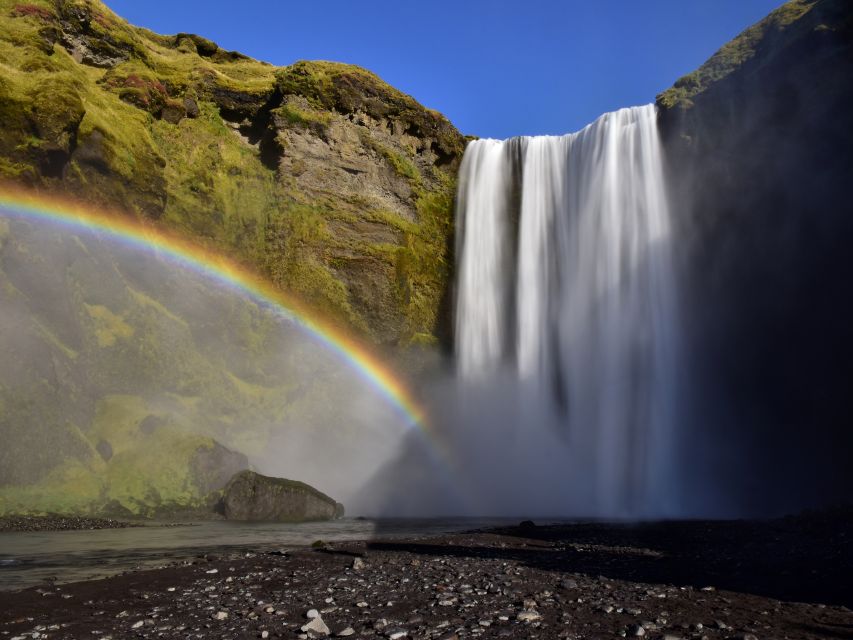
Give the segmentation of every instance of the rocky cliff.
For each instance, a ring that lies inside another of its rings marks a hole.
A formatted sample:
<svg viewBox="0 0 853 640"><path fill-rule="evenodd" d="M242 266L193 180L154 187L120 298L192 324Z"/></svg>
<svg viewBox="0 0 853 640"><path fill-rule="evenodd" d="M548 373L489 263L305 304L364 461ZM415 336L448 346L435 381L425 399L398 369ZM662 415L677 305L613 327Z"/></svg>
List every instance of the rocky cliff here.
<svg viewBox="0 0 853 640"><path fill-rule="evenodd" d="M464 141L448 121L359 67L327 62L301 62L281 69L220 48L215 43L193 34L162 36L127 24L98 0L0 0L0 179L73 196L183 230L267 273L275 282L372 341L396 345L434 342L446 334L445 297L449 278L454 180Z"/></svg>
<svg viewBox="0 0 853 640"><path fill-rule="evenodd" d="M849 190L853 164L853 5L843 0L795 0L784 5L719 50L707 63L658 96L659 120L665 144L679 225L680 271L684 276L687 346L691 369L698 371L689 401L695 420L684 427L696 496L703 495L703 486L727 485L721 509L777 512L810 504L848 498L853 476L848 458L853 446L853 340L853 304L849 297L853 232Z"/></svg>
<svg viewBox="0 0 853 640"><path fill-rule="evenodd" d="M131 26L97 0L0 1L0 181L87 202L181 232L252 267L366 340L395 347L432 344L447 336L445 297L448 289L455 173L465 141L447 120L359 67L328 62L300 62L284 69L247 58L193 34L162 36ZM266 309L176 269L174 265L83 234L65 233L53 226L2 219L0 233L0 512L100 512L157 516L204 507L233 473L273 453L278 461L293 458L297 439L302 459L346 450L354 462L369 440L348 414L348 400L365 392L298 331Z"/></svg>

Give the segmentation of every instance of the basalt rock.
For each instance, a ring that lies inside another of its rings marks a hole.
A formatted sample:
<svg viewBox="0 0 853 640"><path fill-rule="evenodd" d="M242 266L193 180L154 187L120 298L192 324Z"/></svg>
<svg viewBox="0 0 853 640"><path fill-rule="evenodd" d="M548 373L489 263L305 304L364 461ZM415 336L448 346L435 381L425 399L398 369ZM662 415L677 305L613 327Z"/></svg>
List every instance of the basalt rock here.
<svg viewBox="0 0 853 640"><path fill-rule="evenodd" d="M228 520L295 522L332 519L342 517L344 512L343 505L303 482L265 476L251 471L241 471L230 480L224 489L221 504L221 511Z"/></svg>
<svg viewBox="0 0 853 640"><path fill-rule="evenodd" d="M816 503L849 500L853 477L847 454L853 447L853 339L853 303L848 295L853 233L849 191L853 165L853 87L853 5L843 0L796 0L785 4L722 48L705 64L658 97L659 119L674 198L679 269L684 278L686 344L699 393L691 401L702 415L693 434L684 431L682 438L696 444L693 486L724 486L726 508L777 513Z"/></svg>

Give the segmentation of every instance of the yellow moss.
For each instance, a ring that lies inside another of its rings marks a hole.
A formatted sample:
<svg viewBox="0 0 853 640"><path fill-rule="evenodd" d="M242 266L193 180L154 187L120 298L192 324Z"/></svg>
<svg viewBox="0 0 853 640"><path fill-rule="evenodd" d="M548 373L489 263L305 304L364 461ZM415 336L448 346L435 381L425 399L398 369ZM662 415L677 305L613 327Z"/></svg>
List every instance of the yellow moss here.
<svg viewBox="0 0 853 640"><path fill-rule="evenodd" d="M164 316L188 329L190 327L184 319L173 313L160 302L141 292L129 286L128 291L136 302L142 307L148 307L154 310L156 313Z"/></svg>
<svg viewBox="0 0 853 640"><path fill-rule="evenodd" d="M133 327L126 323L123 317L115 314L106 307L101 305L94 305L84 304L85 308L89 315L95 323L95 327L94 332L100 347L104 348L114 346L119 339L128 339L134 335L134 331Z"/></svg>

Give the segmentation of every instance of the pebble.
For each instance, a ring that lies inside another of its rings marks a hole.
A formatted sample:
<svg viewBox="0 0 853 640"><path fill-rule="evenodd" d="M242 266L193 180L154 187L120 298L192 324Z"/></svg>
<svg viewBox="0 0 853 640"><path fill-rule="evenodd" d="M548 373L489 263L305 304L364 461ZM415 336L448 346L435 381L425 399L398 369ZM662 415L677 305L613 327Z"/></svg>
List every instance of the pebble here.
<svg viewBox="0 0 853 640"><path fill-rule="evenodd" d="M308 633L312 633L320 635L329 635L330 631L320 615L319 614L305 625L301 626L301 631Z"/></svg>
<svg viewBox="0 0 853 640"><path fill-rule="evenodd" d="M527 622L532 622L536 621L541 620L542 616L537 611L528 609L517 614L516 618L520 621Z"/></svg>
<svg viewBox="0 0 853 640"><path fill-rule="evenodd" d="M782 637L772 619L759 617L762 608L771 613L781 607L764 601L747 619L720 592L699 594L699 589L632 583L612 577L565 578L513 559L484 555L473 560L450 555L426 556L416 564L403 553L370 549L370 562L361 559L362 547L342 547L358 550L347 558L297 551L286 564L259 553L258 560L239 563L223 556L223 578L206 575L204 564L187 569L183 583L170 578L132 593L109 610L107 601L77 596L89 616L102 616L103 627L91 637L102 639L141 635L166 638L225 637L240 633L248 637L320 640L326 637L407 640L413 637L429 640L481 640L488 638L527 638L576 640L582 638L623 636L628 638L757 640L754 631L766 637ZM41 639L55 634L37 627L23 636ZM59 596L65 592L50 584L36 594ZM281 610L270 604L279 600L288 601ZM182 586L162 587L170 582ZM583 582L583 599L578 583ZM656 598L667 595L666 603Z"/></svg>

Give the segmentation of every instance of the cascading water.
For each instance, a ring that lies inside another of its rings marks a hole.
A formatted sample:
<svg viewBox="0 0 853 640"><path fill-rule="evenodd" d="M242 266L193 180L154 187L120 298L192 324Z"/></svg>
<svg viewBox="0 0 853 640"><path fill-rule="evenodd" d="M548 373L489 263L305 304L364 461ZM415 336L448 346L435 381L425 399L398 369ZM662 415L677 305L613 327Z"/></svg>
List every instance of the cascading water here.
<svg viewBox="0 0 853 640"><path fill-rule="evenodd" d="M541 415L544 402L565 436L564 480L582 488L564 508L594 515L662 515L671 505L673 430L678 342L670 241L670 223L654 106L648 105L606 114L580 132L560 137L547 136L471 142L465 154L460 173L456 326L458 371L465 382L478 386L509 370L523 391L520 399ZM517 430L533 435L541 425L517 424Z"/></svg>

